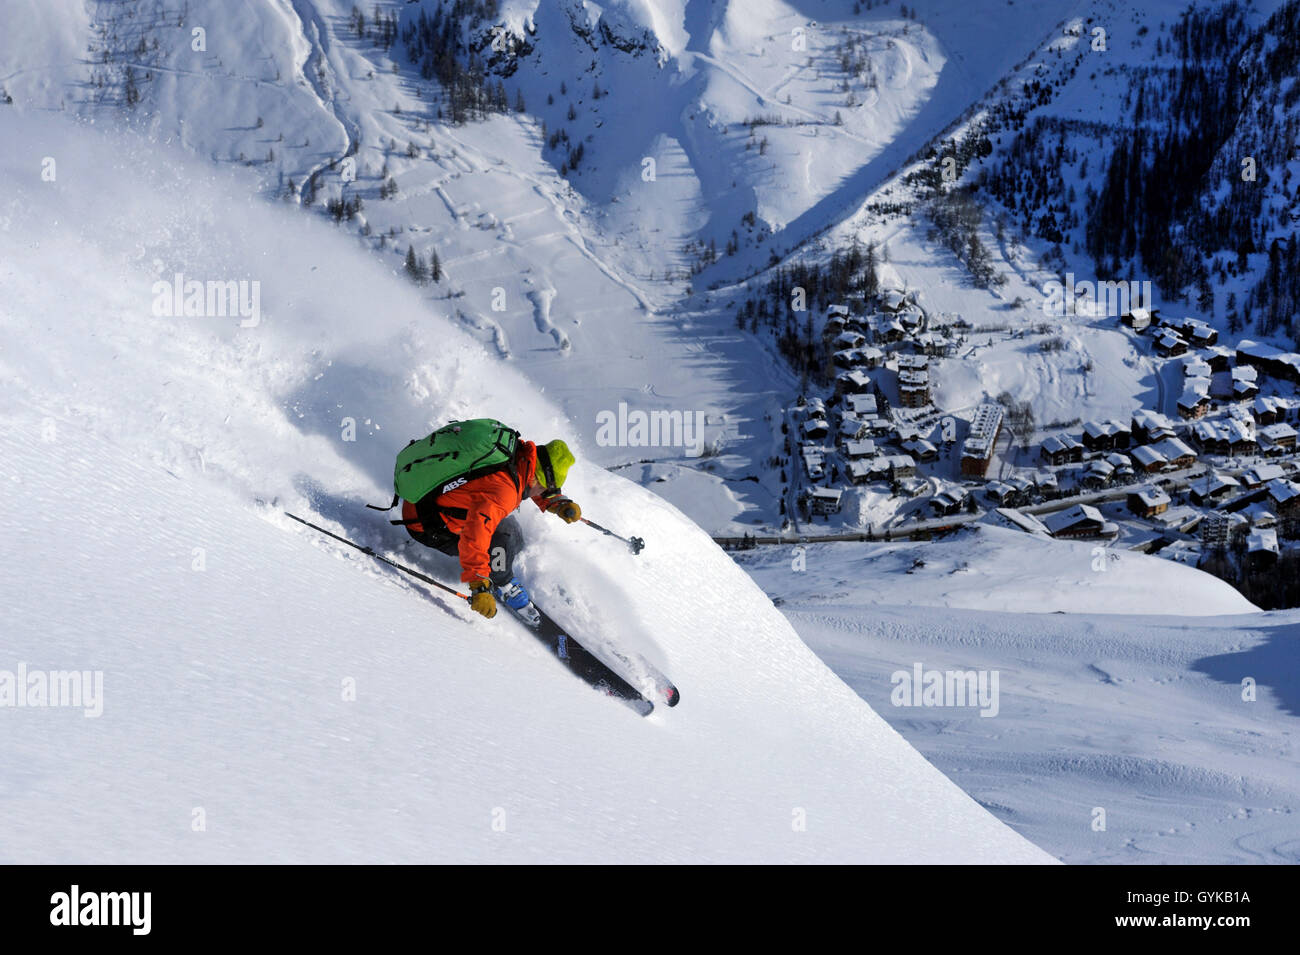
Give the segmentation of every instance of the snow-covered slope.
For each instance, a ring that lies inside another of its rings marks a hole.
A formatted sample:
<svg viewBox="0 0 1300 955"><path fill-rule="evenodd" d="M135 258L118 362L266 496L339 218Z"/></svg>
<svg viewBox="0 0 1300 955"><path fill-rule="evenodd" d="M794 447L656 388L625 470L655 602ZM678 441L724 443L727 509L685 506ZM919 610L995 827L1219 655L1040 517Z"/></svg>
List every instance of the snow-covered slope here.
<svg viewBox="0 0 1300 955"><path fill-rule="evenodd" d="M937 543L904 542L845 548L828 543L766 549L745 557L743 564L773 586L772 595L800 602L849 598L856 604L914 605L1025 613L1141 614L1148 613L1202 617L1255 612L1259 610L1227 583L1195 569L1160 558L1086 541L1060 541L986 524ZM798 556L810 572L784 573Z"/></svg>
<svg viewBox="0 0 1300 955"><path fill-rule="evenodd" d="M394 532L359 504L384 499L392 452L435 422L471 412L505 416L535 435L581 441L539 393L322 224L247 198L247 182L181 161L159 146L8 111L0 151L0 486L0 583L6 608L0 669L103 671L102 716L88 720L78 709L0 707L0 811L13 825L0 850L5 861L754 861L1041 862L1050 858L1004 826L934 769L816 659L746 575L676 510L633 484L582 463L571 488L595 518L648 540L640 561L586 531L527 513L527 573L545 603L569 596L575 614L602 623L671 672L684 691L681 706L643 720L580 685L502 618L489 624L300 529L278 514L283 506L317 513L370 542L394 543ZM247 316L160 316L154 281L180 273L199 281L258 280L261 311ZM404 557L444 575L452 568L406 547ZM55 180L41 180L42 157L58 158Z"/></svg>
<svg viewBox="0 0 1300 955"><path fill-rule="evenodd" d="M1294 723L1300 700L1300 669L1296 665L1300 612L1258 613L1225 583L1156 557L1105 550L1099 560L1086 544L1046 543L1015 531L984 527L940 543L883 545L825 544L808 546L799 573L790 573L791 552L776 549L742 557L740 562L774 598L805 641L903 735L1003 821L1068 863L1296 863L1300 775L1294 756ZM918 665L924 673L970 672L998 682L987 717L975 705L900 706L898 673L913 675Z"/></svg>

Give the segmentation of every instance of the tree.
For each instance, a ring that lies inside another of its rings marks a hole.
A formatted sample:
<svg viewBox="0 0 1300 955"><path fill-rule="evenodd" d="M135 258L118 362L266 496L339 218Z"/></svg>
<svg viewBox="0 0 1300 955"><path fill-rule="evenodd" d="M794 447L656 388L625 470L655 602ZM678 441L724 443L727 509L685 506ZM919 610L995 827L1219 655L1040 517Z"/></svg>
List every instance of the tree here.
<svg viewBox="0 0 1300 955"><path fill-rule="evenodd" d="M408 249L404 265L404 269L411 280L418 284L425 284L427 281L427 272L425 267L419 256L416 255L412 246L408 245Z"/></svg>

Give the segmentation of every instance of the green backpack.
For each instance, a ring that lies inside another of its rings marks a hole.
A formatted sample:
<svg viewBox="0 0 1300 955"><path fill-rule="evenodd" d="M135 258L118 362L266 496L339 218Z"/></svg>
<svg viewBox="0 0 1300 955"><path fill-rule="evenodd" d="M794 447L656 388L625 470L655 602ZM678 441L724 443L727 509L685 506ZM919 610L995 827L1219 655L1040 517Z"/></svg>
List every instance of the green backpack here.
<svg viewBox="0 0 1300 955"><path fill-rule="evenodd" d="M394 472L395 495L389 511L401 500L417 503L430 494L439 496L477 478L504 470L516 477L515 454L520 434L493 418L451 422L422 439L411 441L397 456ZM378 510L385 509L367 505Z"/></svg>

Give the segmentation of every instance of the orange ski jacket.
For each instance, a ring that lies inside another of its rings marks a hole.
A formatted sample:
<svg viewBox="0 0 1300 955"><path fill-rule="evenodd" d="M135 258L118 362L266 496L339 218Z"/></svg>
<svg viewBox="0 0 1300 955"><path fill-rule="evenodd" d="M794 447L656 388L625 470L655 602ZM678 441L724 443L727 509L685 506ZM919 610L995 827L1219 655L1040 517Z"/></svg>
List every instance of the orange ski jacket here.
<svg viewBox="0 0 1300 955"><path fill-rule="evenodd" d="M490 542L500 522L520 506L527 490L534 482L537 469L537 451L535 443L521 440L516 453L516 479L506 469L470 481L436 498L436 507L447 530L459 537L458 554L462 569L461 580L466 583L490 577ZM540 510L547 511L569 499L559 494L537 496L535 502ZM414 506L404 502L403 515L409 519L418 512ZM423 533L423 525L408 521L408 526L413 533Z"/></svg>

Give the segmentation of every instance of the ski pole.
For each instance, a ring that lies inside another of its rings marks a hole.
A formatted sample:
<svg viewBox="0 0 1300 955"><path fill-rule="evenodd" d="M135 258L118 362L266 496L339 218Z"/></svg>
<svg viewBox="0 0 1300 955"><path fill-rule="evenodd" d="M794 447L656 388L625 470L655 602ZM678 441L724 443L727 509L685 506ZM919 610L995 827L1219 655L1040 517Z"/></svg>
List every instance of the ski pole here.
<svg viewBox="0 0 1300 955"><path fill-rule="evenodd" d="M631 552L638 555L645 545L643 538L637 537L625 538L584 517L585 518L581 518L582 522L608 536L613 537L629 545Z"/></svg>
<svg viewBox="0 0 1300 955"><path fill-rule="evenodd" d="M287 516L325 535L350 546L398 570L424 582L463 599L470 600L469 595L460 592L420 572L391 560L377 553L373 549L363 546L329 531L317 525L286 511Z"/></svg>

